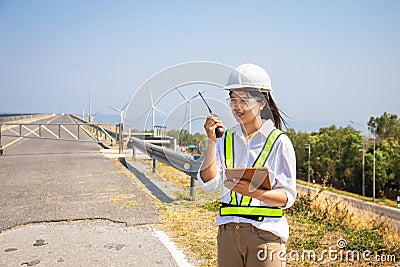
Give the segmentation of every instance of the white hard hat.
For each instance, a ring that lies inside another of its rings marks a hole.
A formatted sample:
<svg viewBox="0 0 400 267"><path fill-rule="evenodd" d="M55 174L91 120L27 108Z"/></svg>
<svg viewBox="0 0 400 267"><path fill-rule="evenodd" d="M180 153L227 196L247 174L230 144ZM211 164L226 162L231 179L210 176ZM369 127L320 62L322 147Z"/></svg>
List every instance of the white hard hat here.
<svg viewBox="0 0 400 267"><path fill-rule="evenodd" d="M230 90L249 90L254 89L258 90L262 92L272 92L272 87L270 77L268 73L261 67L257 65L249 63L247 63L239 66L234 70L230 73L228 80L226 84L225 89Z"/></svg>

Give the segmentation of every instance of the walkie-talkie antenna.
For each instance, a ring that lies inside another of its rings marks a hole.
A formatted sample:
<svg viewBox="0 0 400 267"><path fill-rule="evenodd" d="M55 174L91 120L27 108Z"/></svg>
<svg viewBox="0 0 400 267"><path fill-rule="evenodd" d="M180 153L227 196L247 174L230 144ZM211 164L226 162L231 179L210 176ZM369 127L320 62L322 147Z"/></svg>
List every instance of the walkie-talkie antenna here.
<svg viewBox="0 0 400 267"><path fill-rule="evenodd" d="M224 132L224 131L223 127L220 126L215 129L215 134L217 138L219 138L223 136ZM213 113L211 109L203 97L200 91L199 94L202 99L206 105L210 114L214 114Z"/></svg>
<svg viewBox="0 0 400 267"><path fill-rule="evenodd" d="M213 113L211 109L203 97L200 91L199 94L202 99L206 105L210 114L214 114Z"/></svg>

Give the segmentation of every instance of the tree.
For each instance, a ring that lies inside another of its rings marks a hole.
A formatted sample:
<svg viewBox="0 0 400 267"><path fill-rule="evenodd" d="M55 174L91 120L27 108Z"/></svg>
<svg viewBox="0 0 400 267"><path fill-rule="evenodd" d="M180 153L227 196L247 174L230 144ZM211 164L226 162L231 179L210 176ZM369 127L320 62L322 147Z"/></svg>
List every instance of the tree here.
<svg viewBox="0 0 400 267"><path fill-rule="evenodd" d="M172 129L165 133L169 136L176 138L179 145L183 146L187 146L194 145L198 146L199 144L202 140L207 138L208 137L204 134L198 133L198 132L194 134L189 134L188 130L184 129L179 130L177 129Z"/></svg>
<svg viewBox="0 0 400 267"><path fill-rule="evenodd" d="M337 178L341 180L341 184L345 190L357 193L362 193L362 180L361 182L362 174L361 176L362 170L362 136L360 132L355 130L351 127L347 127L345 128L340 128L338 131L339 146L338 151L338 157L335 166Z"/></svg>
<svg viewBox="0 0 400 267"><path fill-rule="evenodd" d="M383 165L384 171L377 172L377 177L380 181L378 191L382 196L384 192L390 193L394 188L397 191L400 187L400 146L398 141L390 138L381 141L378 145L378 152L377 162L379 162L379 165ZM380 175L383 177L378 177Z"/></svg>
<svg viewBox="0 0 400 267"><path fill-rule="evenodd" d="M306 152L305 144L309 144L310 135L309 133L300 131L296 133L297 132L293 129L289 129L286 133L291 140L295 151L296 153L296 163L298 170L298 175L302 177L306 177L308 173L308 149Z"/></svg>
<svg viewBox="0 0 400 267"><path fill-rule="evenodd" d="M368 124L372 133L374 132L373 128L376 128L375 135L380 139L392 138L397 140L398 142L400 138L400 120L396 114L391 114L384 112L384 114L380 117L370 117Z"/></svg>
<svg viewBox="0 0 400 267"><path fill-rule="evenodd" d="M317 132L308 133L289 129L287 133L291 140L296 153L296 160L298 171L298 177L304 180L306 179L308 170L308 152L305 146L307 144L311 144L311 172L317 183L325 183L334 187L348 191L358 193L362 192L362 149L363 138L362 133L350 127L342 127L338 128L333 125L329 127L322 128ZM376 195L389 197L393 198L400 194L400 120L396 114L389 114L385 112L381 117L372 117L368 123L371 128L376 126L376 149L375 153L376 159L375 174ZM365 167L366 189L367 195L372 196L373 171L373 144L371 140L365 140Z"/></svg>
<svg viewBox="0 0 400 267"><path fill-rule="evenodd" d="M311 145L311 173L318 183L326 183L337 188L343 189L358 193L361 192L361 170L362 154L360 150L362 142L362 134L350 127L342 128L338 128L333 125L326 128L322 128L318 131L310 134L302 132L297 133L293 130L289 130L288 134L291 139L296 152L298 170L302 174L307 173L308 169L308 155L305 147L306 143Z"/></svg>

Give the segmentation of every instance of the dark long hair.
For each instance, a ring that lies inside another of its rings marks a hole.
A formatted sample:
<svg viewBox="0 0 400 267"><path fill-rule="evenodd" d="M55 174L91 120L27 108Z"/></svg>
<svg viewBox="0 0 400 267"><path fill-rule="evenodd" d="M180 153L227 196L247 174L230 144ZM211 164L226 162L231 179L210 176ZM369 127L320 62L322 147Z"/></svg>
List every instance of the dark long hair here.
<svg viewBox="0 0 400 267"><path fill-rule="evenodd" d="M251 90L246 90L251 96L260 100L261 101L263 100L267 102L268 106L265 107L261 112L261 118L266 120L271 119L275 122L274 123L275 127L282 130L282 129L283 124L287 130L288 128L287 123L283 116L281 114L287 115L284 112L280 111L272 97L272 96L269 92L265 92L263 93L259 91ZM230 97L233 91L229 91L229 95ZM272 114L272 119L271 116L271 112Z"/></svg>

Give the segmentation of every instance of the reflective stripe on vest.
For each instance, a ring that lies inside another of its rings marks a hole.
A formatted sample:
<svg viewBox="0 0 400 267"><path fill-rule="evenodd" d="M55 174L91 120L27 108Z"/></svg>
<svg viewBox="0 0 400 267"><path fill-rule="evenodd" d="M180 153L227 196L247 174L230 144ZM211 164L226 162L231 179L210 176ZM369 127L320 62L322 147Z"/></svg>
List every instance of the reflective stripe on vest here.
<svg viewBox="0 0 400 267"><path fill-rule="evenodd" d="M229 206L222 205L220 210L220 214L223 216L232 215L239 215L237 216L243 215L252 216L257 215L255 216L270 217L282 217L283 213L281 208L266 207L256 206Z"/></svg>
<svg viewBox="0 0 400 267"><path fill-rule="evenodd" d="M277 208L253 206L249 206L252 200L253 199L247 196L242 196L241 202L238 204L236 191L231 191L231 200L229 204L221 203L220 212L220 216L232 215L255 216L263 216L256 219L258 220L262 220L262 217L281 217L283 213L281 208ZM264 165L267 160L273 146L278 138L283 132L278 129L274 129L270 134L267 139L262 150L255 161L253 165L255 168L264 166ZM226 168L234 168L234 137L231 133L232 128L228 129L225 135L225 145L224 143L225 151L225 162Z"/></svg>

